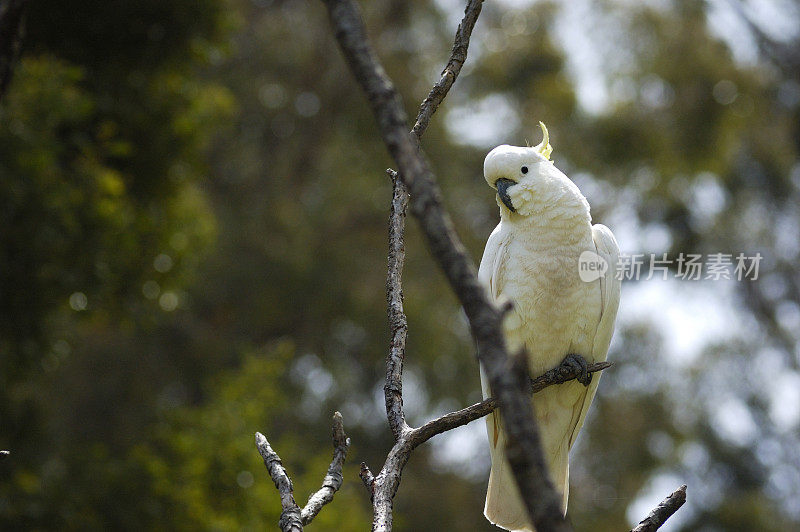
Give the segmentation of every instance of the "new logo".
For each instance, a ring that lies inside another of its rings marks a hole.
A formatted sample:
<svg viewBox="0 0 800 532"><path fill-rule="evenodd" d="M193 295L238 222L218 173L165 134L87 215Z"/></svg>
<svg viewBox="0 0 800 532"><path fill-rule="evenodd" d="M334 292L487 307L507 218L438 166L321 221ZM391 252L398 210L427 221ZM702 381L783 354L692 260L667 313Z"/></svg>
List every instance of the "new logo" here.
<svg viewBox="0 0 800 532"><path fill-rule="evenodd" d="M580 279L584 282L592 282L598 279L608 271L609 266L607 261L595 252L588 250L581 253L578 263Z"/></svg>

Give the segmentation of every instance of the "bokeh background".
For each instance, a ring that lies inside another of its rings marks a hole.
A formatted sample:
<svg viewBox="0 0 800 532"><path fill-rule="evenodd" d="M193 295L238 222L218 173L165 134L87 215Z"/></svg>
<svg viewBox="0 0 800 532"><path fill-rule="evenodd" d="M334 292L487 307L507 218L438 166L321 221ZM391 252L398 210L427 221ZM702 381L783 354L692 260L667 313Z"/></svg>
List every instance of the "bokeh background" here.
<svg viewBox="0 0 800 532"><path fill-rule="evenodd" d="M67 0L29 3L22 57L0 111L0 446L13 454L0 460L0 529L259 530L276 526L280 502L252 442L255 430L264 432L290 469L299 502L319 485L330 458L329 419L340 409L353 442L341 491L310 527L314 530L366 530L371 508L356 473L362 459L378 470L391 442L383 411L382 384L387 339L384 292L389 183L382 170L391 164L366 105L337 50L320 2L253 0ZM498 217L494 196L482 179L482 158L494 144L539 142L538 119L549 125L555 164L575 180L592 204L594 219L613 228L625 253L762 253L758 281L688 281L655 279L626 282L611 357L618 365L606 373L572 459L570 515L578 530L622 531L679 484L689 484L689 502L669 523L668 530L785 531L800 528L800 277L795 266L800 252L800 10L791 0L511 1L486 2L463 73L423 139L461 237L476 261ZM406 410L415 424L480 399L478 370L464 317L410 221L405 292L410 331L405 387ZM476 422L418 448L406 470L396 501L397 530L492 530L481 515L489 462L483 423ZM362 1L371 37L413 116L445 63L465 3L458 0L417 1Z"/></svg>

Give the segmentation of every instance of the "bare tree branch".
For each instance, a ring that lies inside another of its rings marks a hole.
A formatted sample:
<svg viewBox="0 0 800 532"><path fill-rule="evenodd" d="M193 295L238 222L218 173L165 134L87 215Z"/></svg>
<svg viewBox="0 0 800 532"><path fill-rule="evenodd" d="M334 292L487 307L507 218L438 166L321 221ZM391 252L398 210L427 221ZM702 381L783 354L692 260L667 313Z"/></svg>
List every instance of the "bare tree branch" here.
<svg viewBox="0 0 800 532"><path fill-rule="evenodd" d="M284 532L301 532L303 528L301 517L301 511L293 496L293 485L278 455L271 447L268 441L260 432L256 432L255 438L257 447L264 461L266 467L280 495L283 510L280 517L279 524L280 529Z"/></svg>
<svg viewBox="0 0 800 532"><path fill-rule="evenodd" d="M492 412L498 407L495 398L489 398L457 411L452 412L428 422L414 430L413 438L416 446L439 434L467 424ZM573 367L559 366L530 381L530 394L537 393L550 386L567 382L576 379L579 375L579 368ZM612 366L611 361L588 364L587 371L590 373L599 372Z"/></svg>
<svg viewBox="0 0 800 532"><path fill-rule="evenodd" d="M409 429L403 412L402 389L402 374L408 326L406 316L403 309L403 298L401 278L405 259L404 236L405 217L409 199L408 193L405 186L394 171L390 169L386 170L393 182L393 194L390 217L387 286L388 317L391 337L387 363L386 380L384 388L387 416L395 440L399 440L402 434Z"/></svg>
<svg viewBox="0 0 800 532"><path fill-rule="evenodd" d="M654 532L664 524L686 501L686 484L682 486L669 495L669 496L660 502L658 506L649 513L631 532Z"/></svg>
<svg viewBox="0 0 800 532"><path fill-rule="evenodd" d="M391 334L390 348L387 363L386 383L384 388L388 421L396 440L409 428L405 419L402 407L402 372L407 334L407 319L404 313L401 277L405 257L404 242L404 229L406 212L409 198L407 188L394 170L387 168L387 172L393 183L393 196L391 207L389 241L390 245L387 284L388 315ZM427 129L430 119L446 96L457 78L466 59L471 35L481 10L483 0L469 0L465 8L465 15L457 29L454 43L450 58L442 73L440 80L436 83L420 106L415 124L411 132L418 141Z"/></svg>
<svg viewBox="0 0 800 532"><path fill-rule="evenodd" d="M430 119L446 96L458 76L463 65L466 60L471 34L481 11L483 0L470 0L465 7L465 15L457 29L454 43L450 58L442 73L440 80L436 83L420 107L416 121L411 132L419 139L427 129Z"/></svg>
<svg viewBox="0 0 800 532"><path fill-rule="evenodd" d="M497 407L496 399L490 398L471 406L445 415L428 422L418 428L408 428L401 436L390 451L383 467L377 477L373 477L371 472L363 462L360 476L370 492L374 507L373 530L391 530L392 522L392 500L398 489L403 469L414 449L434 436L464 425L489 414ZM552 385L560 384L577 378L580 372L577 368L557 367L534 379L529 379L528 385L531 393L536 393ZM587 369L591 373L603 370L611 366L609 362L591 363Z"/></svg>
<svg viewBox="0 0 800 532"><path fill-rule="evenodd" d="M401 277L405 257L404 242L404 226L409 197L407 187L393 170L386 170L393 182L393 197L389 239L390 245L387 285L388 312L391 332L390 350L387 359L386 383L384 387L387 415L391 429L397 441L410 429L405 420L402 405L402 372L407 333L407 319L403 310ZM441 78L421 105L413 133L416 142L424 132L431 118L455 81L466 58L470 37L484 0L470 0L467 5L464 18L457 31L452 53ZM263 435L257 434L257 443L267 465L267 455L274 469L267 467L280 492L285 515L294 518L296 506L291 491L291 482L277 455L270 447ZM408 458L400 456L398 462L393 462L391 452L386 463L396 463L396 475L388 475L394 481L386 483L387 475L378 475L388 487L387 496L382 498L389 505L376 504L387 511L382 514L384 520L388 518L388 527L391 528L391 502L399 484L400 473ZM365 463L361 464L360 477L374 499L377 480ZM329 499L322 503L309 519L306 512L316 500L313 496L301 514L302 524L307 524ZM282 514L281 529L286 530L285 526L297 526L289 519L284 519ZM341 483L340 479L337 486L330 494L330 498ZM326 487L328 476L322 487ZM260 435L263 442L258 442Z"/></svg>
<svg viewBox="0 0 800 532"><path fill-rule="evenodd" d="M406 212L409 200L407 187L394 170L388 168L387 172L393 183L393 196L391 205L387 278L387 289L388 317L391 334L390 347L387 359L386 383L384 387L387 417L396 442L377 478L373 476L366 464L362 463L360 477L369 491L374 510L373 530L390 530L392 525L392 500L399 486L402 471L412 449L430 437L419 439L420 431L409 428L403 412L402 391L402 374L407 334L407 319L403 311L402 272L405 257L404 238ZM470 0L465 9L465 16L458 28L451 56L440 79L420 106L416 122L411 132L412 138L417 144L426 129L432 116L449 91L458 75L466 58L470 37L482 6L482 0Z"/></svg>
<svg viewBox="0 0 800 532"><path fill-rule="evenodd" d="M365 462L362 462L360 470L359 475L363 483L368 490L369 491L371 500L372 500L374 493L374 488L375 478L372 472Z"/></svg>
<svg viewBox="0 0 800 532"><path fill-rule="evenodd" d="M0 101L3 97L12 78L14 65L18 55L24 26L24 10L27 0L7 0L0 8Z"/></svg>
<svg viewBox="0 0 800 532"><path fill-rule="evenodd" d="M529 384L531 394L536 393L551 385L564 383L577 378L581 371L575 367L560 365L531 380ZM588 373L598 372L613 366L613 362L604 361L588 364L587 369Z"/></svg>
<svg viewBox="0 0 800 532"><path fill-rule="evenodd" d="M560 495L556 493L548 474L527 390L527 373L512 374L501 328L503 314L488 300L488 296L478 282L475 268L455 233L450 219L441 204L440 193L426 159L417 148L416 135L408 133L408 121L397 93L368 41L359 8L352 0L325 0L334 32L345 57L357 81L364 91L378 123L382 137L397 165L402 179L413 198L412 212L421 225L432 254L443 270L464 308L478 349L478 357L486 372L491 388L503 410L502 422L507 435L506 454L532 522L541 532L571 530L560 510ZM405 461L393 449L376 481L375 505L379 503L377 486L390 463L401 469ZM391 515L384 523L373 521L373 529L383 530L391 527ZM400 481L398 474L392 492Z"/></svg>
<svg viewBox="0 0 800 532"><path fill-rule="evenodd" d="M344 431L342 417L338 411L333 414L332 433L332 438L334 450L332 460L320 489L311 495L305 507L301 510L294 499L292 482L285 469L278 454L274 451L265 437L258 431L255 436L256 445L268 471L280 495L283 510L279 522L280 529L284 532L299 532L316 517L324 505L332 501L335 493L340 487L343 480L342 469L350 443Z"/></svg>
<svg viewBox="0 0 800 532"><path fill-rule="evenodd" d="M301 513L302 525L308 525L321 510L323 506L333 500L335 492L339 490L343 481L342 469L350 443L344 431L342 416L338 411L333 414L332 438L334 450L332 460L320 490L310 496L308 501Z"/></svg>

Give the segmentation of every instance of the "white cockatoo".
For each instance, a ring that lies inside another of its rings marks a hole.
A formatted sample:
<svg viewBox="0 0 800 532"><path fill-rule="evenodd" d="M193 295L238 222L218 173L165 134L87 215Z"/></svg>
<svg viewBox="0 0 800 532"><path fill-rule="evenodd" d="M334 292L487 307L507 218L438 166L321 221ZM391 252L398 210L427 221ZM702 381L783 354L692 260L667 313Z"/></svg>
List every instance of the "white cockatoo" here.
<svg viewBox="0 0 800 532"><path fill-rule="evenodd" d="M561 364L577 365L581 373L579 379L546 388L534 397L534 409L551 478L563 497L562 511L566 513L568 494L569 452L583 423L600 379L586 372L586 364L606 360L620 297L620 282L615 275L619 249L613 233L603 225L592 225L589 204L576 185L548 159L552 150L545 125L540 122L545 139L536 147L497 146L486 156L483 175L490 186L496 189L501 221L489 237L479 269L479 277L496 303L510 301L514 306L503 321L508 353L515 354L523 348L527 351L531 376L537 376ZM501 426L500 411L486 417L492 462L484 513L489 521L508 530L534 530L521 499L505 454L505 436ZM485 375L481 372L483 397L492 396Z"/></svg>

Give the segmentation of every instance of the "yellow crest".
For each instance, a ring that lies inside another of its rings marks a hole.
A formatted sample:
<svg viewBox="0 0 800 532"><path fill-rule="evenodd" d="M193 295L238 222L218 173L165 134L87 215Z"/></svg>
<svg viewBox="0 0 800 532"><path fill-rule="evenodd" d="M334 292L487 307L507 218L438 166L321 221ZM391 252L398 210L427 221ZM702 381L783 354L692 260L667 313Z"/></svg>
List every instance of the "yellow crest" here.
<svg viewBox="0 0 800 532"><path fill-rule="evenodd" d="M549 142L549 134L547 129L544 123L540 121L539 124L542 130L543 134L543 138L542 142L535 147L538 153L539 153L548 160L550 160L550 156L553 150L553 149Z"/></svg>

